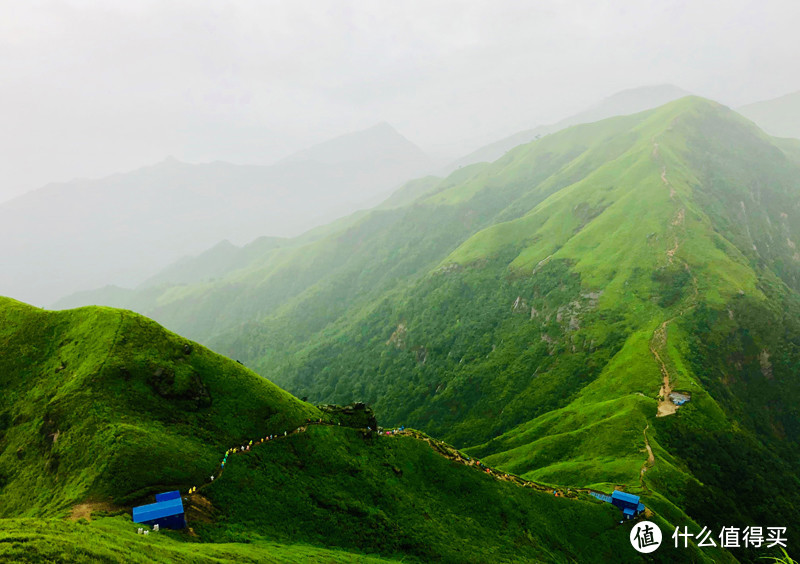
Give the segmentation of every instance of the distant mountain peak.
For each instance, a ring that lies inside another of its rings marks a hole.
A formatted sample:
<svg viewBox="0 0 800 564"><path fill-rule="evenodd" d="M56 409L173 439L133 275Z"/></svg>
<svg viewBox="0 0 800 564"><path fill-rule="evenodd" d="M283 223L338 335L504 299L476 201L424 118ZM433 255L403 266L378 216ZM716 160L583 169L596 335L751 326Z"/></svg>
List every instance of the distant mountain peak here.
<svg viewBox="0 0 800 564"><path fill-rule="evenodd" d="M392 133L400 135L397 131L392 125L385 121L382 121L362 131L383 131Z"/></svg>
<svg viewBox="0 0 800 564"><path fill-rule="evenodd" d="M337 164L361 161L369 159L379 159L383 160L399 158L417 160L423 168L430 165L431 159L420 148L398 132L392 125L384 120L374 125L365 129L347 133L312 146L286 158L281 162L313 161L328 164Z"/></svg>

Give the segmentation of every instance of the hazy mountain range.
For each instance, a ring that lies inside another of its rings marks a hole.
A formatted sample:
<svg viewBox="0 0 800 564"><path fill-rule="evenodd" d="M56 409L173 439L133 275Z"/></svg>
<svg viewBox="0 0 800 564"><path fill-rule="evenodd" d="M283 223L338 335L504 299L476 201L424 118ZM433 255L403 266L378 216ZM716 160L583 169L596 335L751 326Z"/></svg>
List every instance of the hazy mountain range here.
<svg viewBox="0 0 800 564"><path fill-rule="evenodd" d="M263 236L293 236L357 209L377 204L402 183L436 168L437 164L420 149L384 123L364 131L348 134L304 150L271 166L251 166L223 163L189 164L170 159L142 169L97 180L79 180L47 186L0 205L0 253L6 266L0 273L0 292L39 304L52 303L65 296L105 286L136 287L174 261L203 251L223 241L244 244ZM684 95L685 91L669 84L625 90L585 111L550 125L527 130L486 146L446 166L445 173L473 163L495 161L513 147L579 123L588 123L614 115L625 115L656 106ZM796 97L789 96L745 107L742 111L774 134L791 136ZM436 176L410 182L384 203L385 207L409 202L436 183ZM67 299L63 304L84 303L80 296ZM105 293L108 298L121 292L110 287Z"/></svg>
<svg viewBox="0 0 800 564"><path fill-rule="evenodd" d="M485 561L481 540L490 534L508 560L610 559L617 521L579 492L620 489L639 495L665 531L685 523L714 528L778 522L795 531L800 500L800 385L800 141L771 137L737 112L712 101L689 95L653 109L562 129L514 148L495 161L466 165L444 178L428 176L406 183L383 203L294 237L261 237L241 247L226 241L168 267L133 290L110 287L74 296L61 304L97 303L133 309L236 360L310 403L369 402L383 425L407 425L448 442L493 468L576 496L556 510L537 495L523 502L510 490L479 489L454 461L441 469L410 442L402 453L394 444L313 430L228 475L235 483L208 490L211 504L225 515L199 527L204 541L274 536L285 526L298 527L292 538L345 549L360 546L356 530L374 530L369 546L379 552L461 562L457 538L471 546L466 560ZM30 510L46 515L93 495L123 504L165 484L193 484L194 459L213 463L213 451L244 435L320 417L316 409L257 382L249 372L130 313L93 307L49 314L6 300L0 344L7 374L30 370L34 416L20 417L19 389L5 400L8 443L23 449L0 457L9 504L34 482L53 492ZM141 457L159 458L160 444L179 444L182 460L155 477L129 473ZM664 554L665 561L752 561L762 553L744 550ZM494 509L481 519L487 531L469 526L470 510L462 507L448 521L447 508L467 490ZM109 428L115 439L83 443L83 427ZM88 458L106 460L114 473L78 474ZM531 517L515 517L522 506L539 519L524 543L518 528ZM402 521L403 546L383 542L401 533L383 534L396 519ZM596 549L571 536L572 524L597 541ZM275 489L290 488L274 507L262 496ZM346 526L324 527L332 512L341 512ZM42 446L27 455L24 446L35 434ZM36 462L22 473L19 452ZM512 499L507 511L493 512L500 499ZM64 429L57 448L46 438ZM252 488L252 503L235 498ZM90 412L88 421L69 414Z"/></svg>
<svg viewBox="0 0 800 564"><path fill-rule="evenodd" d="M73 292L109 284L133 286L183 256L200 252L227 238L241 244L264 235L293 236L356 209L379 202L404 181L430 170L434 164L422 151L385 123L369 129L330 140L270 166L248 166L225 163L189 164L171 159L131 172L94 180L79 180L47 186L0 205L0 254L4 266L0 273L0 292L41 305Z"/></svg>
<svg viewBox="0 0 800 564"><path fill-rule="evenodd" d="M774 99L751 104L738 108L739 112L756 123L769 134L782 137L800 138L800 92L795 92Z"/></svg>

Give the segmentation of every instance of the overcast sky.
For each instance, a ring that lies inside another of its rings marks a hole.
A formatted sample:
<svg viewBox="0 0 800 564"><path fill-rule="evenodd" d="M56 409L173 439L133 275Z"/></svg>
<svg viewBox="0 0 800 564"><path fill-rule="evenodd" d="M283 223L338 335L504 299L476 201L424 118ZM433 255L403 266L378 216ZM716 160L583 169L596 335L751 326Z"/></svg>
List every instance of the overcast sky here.
<svg viewBox="0 0 800 564"><path fill-rule="evenodd" d="M718 1L475 1L467 2L383 0L182 2L169 0L124 2L0 0L0 201L51 181L100 176L156 162L169 155L192 162L214 160L265 164L315 142L385 120L418 145L437 156L457 156L496 138L574 113L621 89L666 82L734 106L800 90L800 1Z"/></svg>

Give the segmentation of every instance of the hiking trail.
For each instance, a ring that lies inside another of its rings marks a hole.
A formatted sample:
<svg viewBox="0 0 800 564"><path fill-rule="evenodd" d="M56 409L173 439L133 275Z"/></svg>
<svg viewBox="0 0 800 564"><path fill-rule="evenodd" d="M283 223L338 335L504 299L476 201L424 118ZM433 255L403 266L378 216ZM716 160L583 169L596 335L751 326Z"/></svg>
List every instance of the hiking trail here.
<svg viewBox="0 0 800 564"><path fill-rule="evenodd" d="M359 430L366 435L376 434L380 438L406 437L425 442L438 454L454 462L474 468L487 474L497 480L511 483L520 487L529 488L558 497L566 497L572 499L578 499L578 493L604 493L588 488L566 488L547 485L524 479L518 476L487 466L477 459L467 456L451 445L432 438L419 431L410 429L381 431L346 426L347 428ZM191 488L188 494L190 499L219 480L223 474L228 461L228 457L245 455L258 446L306 432L310 426L319 426L346 427L326 421L310 421L294 430L283 434L272 435L255 441L249 441L243 445L227 450L219 467L203 485ZM197 496L200 501L204 500L203 496Z"/></svg>
<svg viewBox="0 0 800 564"><path fill-rule="evenodd" d="M649 345L650 351L659 367L662 377L662 384L660 388L658 400L657 417L662 417L675 414L679 407L671 400L670 395L673 391L672 382L674 382L667 365L668 355L668 325L695 307L697 303L698 294L697 279L693 275L689 265L684 259L679 259L690 277L693 288L693 294L688 304L672 317L661 323L654 332ZM680 207L671 221L668 229L674 230L684 224L686 212L684 207ZM668 180L666 166L662 160L661 179L663 184L670 189L669 195L671 200L677 203L675 189ZM674 234L674 245L666 251L667 263L672 265L680 245L678 235ZM661 160L657 144L654 139L653 158ZM648 450L652 456L647 439L645 429L645 439ZM643 479L644 468L641 474Z"/></svg>
<svg viewBox="0 0 800 564"><path fill-rule="evenodd" d="M648 454L648 458L643 464L640 470L640 485L645 491L649 491L644 481L644 475L647 470L653 467L655 463L655 458L650 444L647 435L647 430L650 428L648 423L643 431L645 443L645 447Z"/></svg>

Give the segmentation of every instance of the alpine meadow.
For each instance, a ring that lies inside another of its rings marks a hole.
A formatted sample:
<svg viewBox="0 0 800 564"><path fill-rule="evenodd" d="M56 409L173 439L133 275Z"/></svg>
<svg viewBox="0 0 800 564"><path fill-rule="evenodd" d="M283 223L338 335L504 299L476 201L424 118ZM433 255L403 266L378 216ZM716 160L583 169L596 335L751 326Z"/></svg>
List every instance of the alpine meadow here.
<svg viewBox="0 0 800 564"><path fill-rule="evenodd" d="M797 562L800 518L800 144L796 84L775 69L791 68L797 8L776 0L728 9L701 0L696 6L525 6L514 0L446 8L404 0L395 6L256 7L245 3L115 7L57 1L50 7L21 7L0 31L14 64L1 62L12 92L38 92L7 119L15 139L2 135L8 181L77 177L11 197L0 193L0 562L273 563L704 563ZM170 147L177 158L103 177ZM658 81L682 78L690 91ZM64 101L49 98L63 79ZM25 108L44 107L40 124Z"/></svg>

